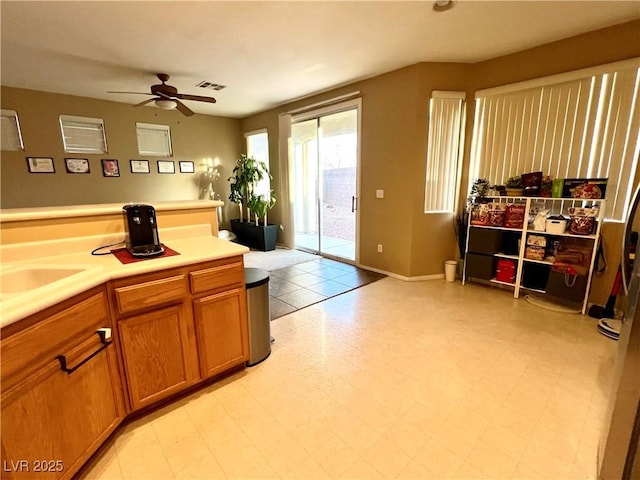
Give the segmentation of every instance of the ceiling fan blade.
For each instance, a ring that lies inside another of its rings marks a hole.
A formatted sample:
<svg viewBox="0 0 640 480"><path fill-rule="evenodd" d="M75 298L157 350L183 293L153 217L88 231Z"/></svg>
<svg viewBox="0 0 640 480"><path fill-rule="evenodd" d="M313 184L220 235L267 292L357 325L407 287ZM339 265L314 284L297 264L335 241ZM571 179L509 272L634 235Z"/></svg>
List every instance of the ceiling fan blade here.
<svg viewBox="0 0 640 480"><path fill-rule="evenodd" d="M143 106L151 102L153 102L157 99L156 98L152 98L147 100L146 100L140 103L133 105L133 107L138 107Z"/></svg>
<svg viewBox="0 0 640 480"><path fill-rule="evenodd" d="M132 94L149 95L153 95L152 93L140 92L134 92L116 91L107 91L107 93L117 93Z"/></svg>
<svg viewBox="0 0 640 480"><path fill-rule="evenodd" d="M175 102L176 100L176 109L181 113L184 115L189 117L194 115L194 112L188 108L188 107L178 100L174 99Z"/></svg>
<svg viewBox="0 0 640 480"><path fill-rule="evenodd" d="M198 101L212 103L216 103L216 99L211 97L206 97L202 96L192 95L178 93L174 96L177 98L185 100Z"/></svg>

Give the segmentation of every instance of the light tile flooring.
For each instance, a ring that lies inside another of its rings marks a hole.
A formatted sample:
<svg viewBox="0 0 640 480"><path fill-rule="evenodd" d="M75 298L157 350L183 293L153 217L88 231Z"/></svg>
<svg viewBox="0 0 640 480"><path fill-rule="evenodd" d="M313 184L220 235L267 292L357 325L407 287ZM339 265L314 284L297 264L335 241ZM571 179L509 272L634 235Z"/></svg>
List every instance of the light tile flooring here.
<svg viewBox="0 0 640 480"><path fill-rule="evenodd" d="M273 352L267 360L128 425L115 436L82 477L88 479L340 478L369 479L385 478L412 479L594 479L597 447L616 343L597 333L595 321L585 316L554 313L513 298L510 293L482 286L437 281L407 282L386 278L282 317L272 323Z"/></svg>

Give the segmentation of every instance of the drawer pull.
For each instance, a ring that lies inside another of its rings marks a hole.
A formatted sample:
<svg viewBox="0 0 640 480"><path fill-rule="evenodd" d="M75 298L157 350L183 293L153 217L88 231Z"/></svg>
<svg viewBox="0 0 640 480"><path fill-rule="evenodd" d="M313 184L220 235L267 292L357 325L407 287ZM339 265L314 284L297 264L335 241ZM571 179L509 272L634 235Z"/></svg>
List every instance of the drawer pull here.
<svg viewBox="0 0 640 480"><path fill-rule="evenodd" d="M69 367L67 357L66 355L60 355L56 357L59 361L61 366L61 370L69 374L73 373L75 371L90 360L97 355L112 343L112 333L111 328L101 328L96 331L101 343L99 348L79 362L75 366Z"/></svg>

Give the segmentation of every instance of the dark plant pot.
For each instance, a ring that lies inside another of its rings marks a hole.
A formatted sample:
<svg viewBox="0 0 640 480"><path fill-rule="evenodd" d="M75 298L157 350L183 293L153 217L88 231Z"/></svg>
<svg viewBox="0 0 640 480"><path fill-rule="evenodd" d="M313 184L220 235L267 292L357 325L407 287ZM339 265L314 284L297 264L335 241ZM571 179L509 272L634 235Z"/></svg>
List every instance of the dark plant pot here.
<svg viewBox="0 0 640 480"><path fill-rule="evenodd" d="M265 225L256 225L255 222L240 221L238 218L231 221L231 230L237 237L237 242L249 247L263 251L268 251L275 250L277 233L277 226L272 224Z"/></svg>

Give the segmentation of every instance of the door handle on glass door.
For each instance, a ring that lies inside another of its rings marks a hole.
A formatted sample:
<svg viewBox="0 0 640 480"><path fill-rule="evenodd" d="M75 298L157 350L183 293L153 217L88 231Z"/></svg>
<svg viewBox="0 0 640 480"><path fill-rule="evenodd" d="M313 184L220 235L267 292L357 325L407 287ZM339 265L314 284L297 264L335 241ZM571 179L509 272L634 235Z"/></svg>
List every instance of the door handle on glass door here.
<svg viewBox="0 0 640 480"><path fill-rule="evenodd" d="M352 213L354 213L357 208L357 197L353 196L352 197Z"/></svg>

